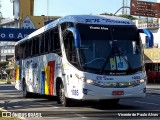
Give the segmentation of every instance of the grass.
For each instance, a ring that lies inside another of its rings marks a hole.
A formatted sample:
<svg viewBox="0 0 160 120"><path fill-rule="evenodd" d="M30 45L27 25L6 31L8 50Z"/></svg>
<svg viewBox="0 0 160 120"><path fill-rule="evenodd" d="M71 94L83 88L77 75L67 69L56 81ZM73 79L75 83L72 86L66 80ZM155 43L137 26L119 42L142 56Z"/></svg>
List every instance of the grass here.
<svg viewBox="0 0 160 120"><path fill-rule="evenodd" d="M21 119L13 117L2 117L2 110L0 110L0 120L21 120Z"/></svg>

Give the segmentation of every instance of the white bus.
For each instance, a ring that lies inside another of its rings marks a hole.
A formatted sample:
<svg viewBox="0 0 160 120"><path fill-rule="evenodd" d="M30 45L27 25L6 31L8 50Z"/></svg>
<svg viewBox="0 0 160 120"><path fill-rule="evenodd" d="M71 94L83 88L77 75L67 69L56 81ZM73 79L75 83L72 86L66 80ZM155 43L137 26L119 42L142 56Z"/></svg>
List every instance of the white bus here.
<svg viewBox="0 0 160 120"><path fill-rule="evenodd" d="M145 70L143 49L140 36L139 31L133 22L127 19L113 16L75 15L62 17L35 31L25 38L17 42L15 46L15 73L16 89L23 91L23 97L29 97L30 93L37 93L46 95L57 96L57 103L61 104L65 106L69 106L72 104L72 100L86 100L111 102L112 103L117 104L120 99L127 98L144 97L146 90L146 74Z"/></svg>

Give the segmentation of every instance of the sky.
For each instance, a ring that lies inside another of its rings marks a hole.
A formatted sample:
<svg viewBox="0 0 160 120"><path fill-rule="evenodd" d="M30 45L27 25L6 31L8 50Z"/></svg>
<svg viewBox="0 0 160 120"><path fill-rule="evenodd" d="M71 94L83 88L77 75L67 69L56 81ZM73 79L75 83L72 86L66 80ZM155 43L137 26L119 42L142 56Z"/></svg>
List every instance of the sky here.
<svg viewBox="0 0 160 120"><path fill-rule="evenodd" d="M95 15L107 12L108 13L112 13L114 14L121 6L122 8L122 0L35 0L34 7L34 15L37 16L45 15L48 16L61 16L79 14L91 14ZM0 11L2 14L3 18L9 18L7 17L13 18L13 3L10 2L10 0L0 0L1 6ZM144 0L147 1L155 2L157 0ZM128 6L130 6L130 0L128 0ZM129 13L129 9L127 9L128 11Z"/></svg>

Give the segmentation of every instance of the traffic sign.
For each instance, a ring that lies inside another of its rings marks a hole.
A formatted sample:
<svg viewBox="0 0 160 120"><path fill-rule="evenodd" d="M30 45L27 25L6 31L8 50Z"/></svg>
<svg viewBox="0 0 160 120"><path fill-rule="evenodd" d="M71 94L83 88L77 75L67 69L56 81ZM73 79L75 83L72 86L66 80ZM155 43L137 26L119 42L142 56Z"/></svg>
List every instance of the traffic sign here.
<svg viewBox="0 0 160 120"><path fill-rule="evenodd" d="M159 19L160 15L160 3L150 2L143 1L131 0L130 9L130 14L133 15L139 16L154 17L158 17Z"/></svg>

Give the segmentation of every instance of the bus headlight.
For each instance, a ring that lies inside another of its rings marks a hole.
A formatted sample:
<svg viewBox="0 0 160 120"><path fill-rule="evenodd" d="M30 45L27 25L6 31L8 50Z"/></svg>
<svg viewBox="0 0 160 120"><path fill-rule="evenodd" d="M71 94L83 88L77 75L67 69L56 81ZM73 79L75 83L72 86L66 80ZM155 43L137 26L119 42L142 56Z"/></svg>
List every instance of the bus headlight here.
<svg viewBox="0 0 160 120"><path fill-rule="evenodd" d="M93 84L95 82L91 79L86 79L86 83L91 84Z"/></svg>
<svg viewBox="0 0 160 120"><path fill-rule="evenodd" d="M85 78L81 78L82 81L85 82L89 84L93 84L94 82L94 80Z"/></svg>
<svg viewBox="0 0 160 120"><path fill-rule="evenodd" d="M140 83L144 83L145 81L146 80L143 79L139 80Z"/></svg>
<svg viewBox="0 0 160 120"><path fill-rule="evenodd" d="M147 81L147 77L145 77L139 80L137 80L137 83L140 84L145 83L143 82Z"/></svg>

